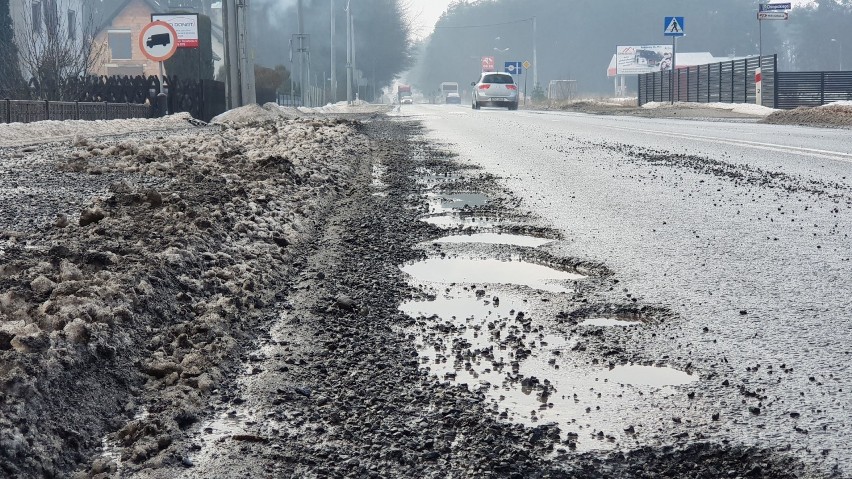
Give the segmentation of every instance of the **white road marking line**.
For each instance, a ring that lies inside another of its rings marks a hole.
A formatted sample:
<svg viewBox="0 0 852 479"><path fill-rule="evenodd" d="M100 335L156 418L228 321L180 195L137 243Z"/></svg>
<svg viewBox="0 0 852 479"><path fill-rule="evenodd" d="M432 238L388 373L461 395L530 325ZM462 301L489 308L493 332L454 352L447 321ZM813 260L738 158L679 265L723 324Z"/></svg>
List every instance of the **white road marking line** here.
<svg viewBox="0 0 852 479"><path fill-rule="evenodd" d="M680 133L625 127L605 126L601 125L602 128L616 130L640 132L663 137L674 137L684 139L726 144L734 146L743 146L758 149L800 155L846 162L852 162L852 154L827 150L799 147L776 144L746 140L740 140Z"/></svg>

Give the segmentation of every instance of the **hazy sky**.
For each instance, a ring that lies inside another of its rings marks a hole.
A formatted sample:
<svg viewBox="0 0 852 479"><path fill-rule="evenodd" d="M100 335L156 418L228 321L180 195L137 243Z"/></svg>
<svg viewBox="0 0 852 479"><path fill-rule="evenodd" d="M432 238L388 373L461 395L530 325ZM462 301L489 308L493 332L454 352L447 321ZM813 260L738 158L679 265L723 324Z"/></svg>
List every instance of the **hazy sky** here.
<svg viewBox="0 0 852 479"><path fill-rule="evenodd" d="M452 1L453 0L411 0L411 13L415 18L415 26L417 27L415 35L420 38L430 35L434 26L438 19Z"/></svg>
<svg viewBox="0 0 852 479"><path fill-rule="evenodd" d="M448 6L454 0L410 0L411 6L411 13L415 18L415 24L416 28L415 37L422 38L428 36L432 31L434 26L438 19ZM794 6L801 6L809 3L813 0L790 0ZM785 0L773 0L773 3L780 3Z"/></svg>

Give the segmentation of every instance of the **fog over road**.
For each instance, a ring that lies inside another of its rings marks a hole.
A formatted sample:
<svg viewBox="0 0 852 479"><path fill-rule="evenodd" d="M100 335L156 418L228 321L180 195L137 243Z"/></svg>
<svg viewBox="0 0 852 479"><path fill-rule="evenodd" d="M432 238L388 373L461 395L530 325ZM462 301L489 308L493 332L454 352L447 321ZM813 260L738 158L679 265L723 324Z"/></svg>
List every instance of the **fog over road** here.
<svg viewBox="0 0 852 479"><path fill-rule="evenodd" d="M704 437L785 450L823 469L848 477L852 472L852 444L845 438L852 423L852 366L852 259L852 140L847 130L765 125L746 120L679 120L487 109L472 111L469 106L419 105L404 108L401 114L423 120L430 138L458 154L460 163L477 165L502 178L502 183L524 201L519 209L534 212L544 223L563 232L566 240L549 247L556 254L603 262L623 285L601 299L665 307L678 315L653 336L634 334L635 342L624 347L639 357L690 361L702 379L703 402L721 410L721 421L693 417L695 427Z"/></svg>

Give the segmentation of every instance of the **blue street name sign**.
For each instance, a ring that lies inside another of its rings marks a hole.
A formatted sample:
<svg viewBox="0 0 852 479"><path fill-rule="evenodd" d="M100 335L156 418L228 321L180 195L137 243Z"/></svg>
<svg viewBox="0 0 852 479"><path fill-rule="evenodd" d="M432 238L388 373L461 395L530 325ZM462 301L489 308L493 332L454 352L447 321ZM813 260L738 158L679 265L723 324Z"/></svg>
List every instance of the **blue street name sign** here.
<svg viewBox="0 0 852 479"><path fill-rule="evenodd" d="M783 11L792 9L791 3L771 3L767 4L759 4L759 12L778 11Z"/></svg>
<svg viewBox="0 0 852 479"><path fill-rule="evenodd" d="M664 24L664 35L674 37L680 37L685 35L685 24L684 17L676 17L665 17Z"/></svg>

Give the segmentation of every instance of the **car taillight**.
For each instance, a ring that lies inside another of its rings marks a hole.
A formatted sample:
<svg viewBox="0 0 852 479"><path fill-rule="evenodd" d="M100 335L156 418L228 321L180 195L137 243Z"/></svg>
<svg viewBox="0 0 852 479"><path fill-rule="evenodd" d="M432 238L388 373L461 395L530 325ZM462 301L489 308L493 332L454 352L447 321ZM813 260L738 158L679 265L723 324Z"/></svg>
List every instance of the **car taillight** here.
<svg viewBox="0 0 852 479"><path fill-rule="evenodd" d="M489 89L491 85L489 84L483 84L479 86L480 91L481 90L485 90Z"/></svg>
<svg viewBox="0 0 852 479"><path fill-rule="evenodd" d="M506 88L510 90L517 90L517 89L516 85L506 85Z"/></svg>

